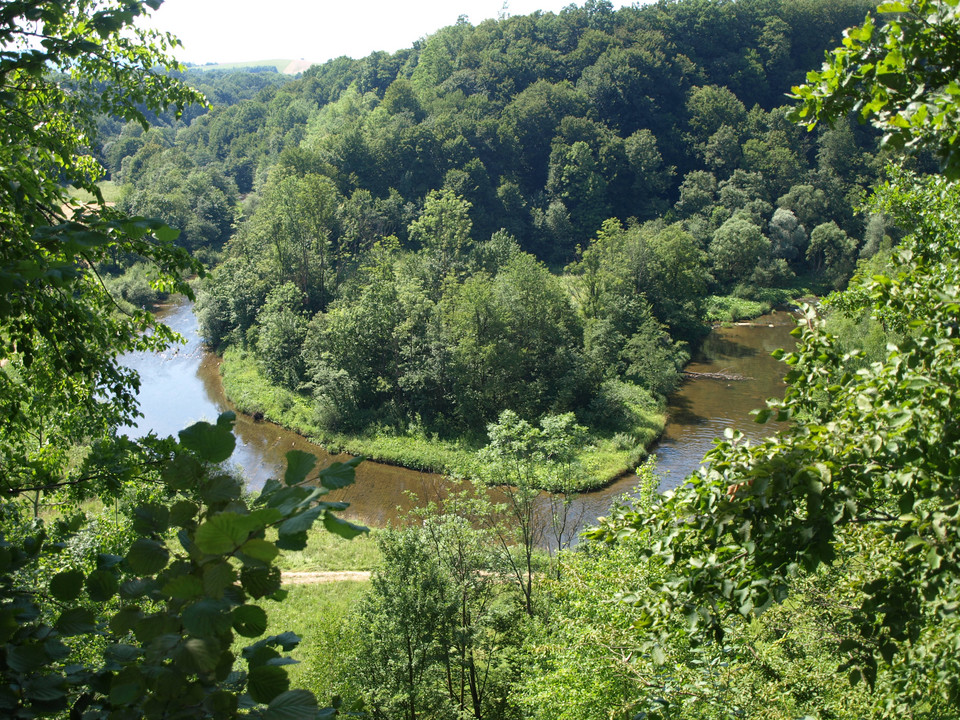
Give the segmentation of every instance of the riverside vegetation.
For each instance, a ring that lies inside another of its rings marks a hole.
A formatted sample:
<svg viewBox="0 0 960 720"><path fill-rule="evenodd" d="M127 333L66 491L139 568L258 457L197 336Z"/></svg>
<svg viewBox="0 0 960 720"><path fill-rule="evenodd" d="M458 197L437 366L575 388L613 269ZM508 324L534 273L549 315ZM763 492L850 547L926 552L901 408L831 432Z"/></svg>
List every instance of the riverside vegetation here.
<svg viewBox="0 0 960 720"><path fill-rule="evenodd" d="M170 62L168 38L137 29L134 20L160 2L51 3L29 0L1 8L0 341L0 484L0 709L6 717L313 719L357 712L380 718L960 718L960 492L958 486L960 231L957 212L960 22L954 0L891 2L863 20L870 3L684 0L616 11L602 0L552 13L450 26L399 53L330 61L291 81L267 71L203 74ZM248 385L320 434L454 448L443 463L469 462L469 482L359 545L335 545L365 535L326 494L351 482L356 461L317 471L312 456L290 452L284 475L253 494L223 466L235 446L230 413L167 438L117 438L115 430L134 416L137 380L117 359L130 349L163 347L174 338L141 307L158 293L190 293L196 273L207 339L229 354ZM672 493L658 496L654 468L641 466L638 491L573 548L565 494L598 471L584 448L637 454L656 412L708 317L835 287L819 311L806 308L795 351L785 354L788 393L758 414L791 421L782 434L753 445L733 433L710 453L710 466ZM373 566L370 583L282 587L283 569ZM119 193L113 206L97 185L105 170ZM854 22L821 70L806 73ZM780 106L791 84L794 107Z"/></svg>
<svg viewBox="0 0 960 720"><path fill-rule="evenodd" d="M880 214L857 215L850 203L864 193L884 160L875 134L851 122L810 134L787 120L784 94L871 4L852 0L841 3L668 3L615 11L604 1L553 13L451 26L398 53L330 61L290 81L269 70L228 74L192 70L185 76L219 101L207 112L192 107L180 120L165 117L150 131L105 120L98 152L128 212L162 215L182 232L177 242L217 266L200 286L197 311L206 340L224 355L225 391L247 412L260 412L325 444L403 465L455 473L486 441L486 427L509 409L531 422L572 413L589 432L582 452L582 488L601 484L636 466L663 426L663 402L710 319L735 319L813 290L819 293L844 285L861 253L871 257L892 232ZM140 275L120 262L107 272Z"/></svg>

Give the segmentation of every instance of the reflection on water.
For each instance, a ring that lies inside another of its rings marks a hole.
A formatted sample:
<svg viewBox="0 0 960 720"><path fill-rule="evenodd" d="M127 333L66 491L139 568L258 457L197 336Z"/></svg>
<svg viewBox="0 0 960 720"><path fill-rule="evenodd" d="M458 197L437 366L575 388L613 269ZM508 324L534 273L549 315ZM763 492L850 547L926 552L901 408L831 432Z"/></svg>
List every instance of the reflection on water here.
<svg viewBox="0 0 960 720"><path fill-rule="evenodd" d="M753 325L714 329L687 370L700 373L724 372L751 378L746 380L687 379L669 402L669 422L656 451L663 488L674 487L698 467L703 456L728 426L735 426L751 438L759 438L777 430L777 423L755 424L749 412L763 406L764 398L782 396L784 366L769 356L776 348L792 346L791 329L795 326L791 312L782 312L763 317ZM127 432L133 436L153 431L160 435L172 435L201 418L211 421L231 406L223 395L219 372L219 358L204 351L190 302L182 301L159 313L165 322L184 337L187 343L158 354L133 352L123 362L141 373L140 405L144 418ZM442 476L366 461L358 467L356 484L331 494L331 499L350 502L349 517L372 526L382 526L397 518L397 508L407 508L441 498L446 484ZM349 456L332 456L302 437L268 422L256 422L240 413L236 422L237 448L231 460L253 488L261 486L267 478L281 476L288 450L299 449L319 456L321 467ZM607 513L613 500L635 487L635 476L627 475L603 490L581 496L571 512L589 522Z"/></svg>
<svg viewBox="0 0 960 720"><path fill-rule="evenodd" d="M775 349L793 346L791 331L795 326L793 313L785 311L765 316L752 325L741 325L713 330L700 351L686 369L694 373L720 373L747 378L743 380L722 380L706 378L687 378L668 403L669 421L656 451L659 470L665 474L661 488L675 487L699 467L704 454L712 448L715 439L722 436L726 427L735 427L750 439L759 439L777 431L782 425L775 422L757 424L750 413L762 407L765 398L782 397L785 387L782 379L787 369L770 355Z"/></svg>
<svg viewBox="0 0 960 720"><path fill-rule="evenodd" d="M158 313L164 322L184 337L187 343L160 353L132 353L124 358L124 364L141 373L140 408L144 416L135 428L127 428L128 435L139 436L153 431L162 436L171 435L199 420L214 421L221 412L234 409L224 396L219 374L219 357L204 351L191 303L182 301ZM358 467L355 485L330 493L330 499L350 503L349 517L373 526L383 526L397 517L397 507L407 508L437 499L443 488L442 476L365 461ZM250 487L259 488L268 478L282 476L287 451L298 449L318 456L320 468L335 461L349 459L347 455L332 456L319 446L294 433L268 422L254 422L251 417L238 413L235 429L237 447L230 461L247 480Z"/></svg>
<svg viewBox="0 0 960 720"><path fill-rule="evenodd" d="M786 371L785 366L770 356L775 349L793 347L794 341L789 332L796 326L792 312L780 311L760 318L750 324L713 329L686 370L696 373L723 373L750 379L740 380L723 380L704 378L687 378L668 402L668 420L664 433L654 451L661 480L660 489L669 489L677 486L700 466L704 454L712 448L716 439L722 437L726 427L734 427L751 439L759 439L777 431L783 425L769 420L766 424L755 424L751 411L762 408L766 398L782 397L785 387L782 379ZM635 489L636 478L628 474L603 490L584 496L585 517L594 518L605 515L616 498Z"/></svg>

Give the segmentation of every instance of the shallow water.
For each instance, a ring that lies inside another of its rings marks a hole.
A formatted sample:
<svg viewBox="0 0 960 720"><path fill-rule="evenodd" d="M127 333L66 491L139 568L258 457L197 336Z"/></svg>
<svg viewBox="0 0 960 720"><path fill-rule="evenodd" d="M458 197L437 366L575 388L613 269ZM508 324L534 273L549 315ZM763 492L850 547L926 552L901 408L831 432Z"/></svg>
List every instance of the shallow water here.
<svg viewBox="0 0 960 720"><path fill-rule="evenodd" d="M783 395L785 367L769 356L776 348L793 345L789 332L795 325L791 312L779 312L759 319L750 325L714 329L687 370L695 372L721 372L751 378L746 380L687 379L670 400L668 425L655 451L663 478L661 488L674 487L698 467L704 454L728 426L734 426L753 439L775 432L777 423L755 424L749 412L763 406L764 398ZM203 349L191 303L182 301L157 314L187 341L160 354L136 353L127 356L124 363L141 373L140 405L144 418L127 432L135 437L153 431L160 435L172 435L199 419L214 420L221 412L233 408L223 394L219 371L219 358ZM347 516L373 526L382 526L397 518L399 508L407 509L442 496L446 483L442 476L367 461L358 466L356 484L331 494L331 498L351 503ZM260 487L267 478L280 476L285 466L285 453L295 448L318 455L322 467L349 456L333 456L301 436L268 422L254 422L251 417L239 414L236 422L237 448L231 460L252 487ZM628 474L601 491L581 495L570 513L588 523L607 513L614 499L634 489L636 477Z"/></svg>

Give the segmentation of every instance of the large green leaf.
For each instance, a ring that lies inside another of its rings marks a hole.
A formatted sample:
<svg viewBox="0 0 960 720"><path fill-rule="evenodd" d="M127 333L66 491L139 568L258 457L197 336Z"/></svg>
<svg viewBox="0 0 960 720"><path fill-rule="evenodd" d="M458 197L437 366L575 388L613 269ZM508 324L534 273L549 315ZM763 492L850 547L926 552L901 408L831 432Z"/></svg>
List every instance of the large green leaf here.
<svg viewBox="0 0 960 720"><path fill-rule="evenodd" d="M34 701L39 701L45 703L53 703L64 699L66 695L66 679L61 675L44 675L31 677L24 685L24 695Z"/></svg>
<svg viewBox="0 0 960 720"><path fill-rule="evenodd" d="M317 518L321 516L324 510L320 507L315 507L294 516L290 518L281 524L278 530L279 535L285 535L303 532L310 529Z"/></svg>
<svg viewBox="0 0 960 720"><path fill-rule="evenodd" d="M170 512L170 524L176 527L188 527L199 510L198 506L194 503L186 500L181 500L174 504Z"/></svg>
<svg viewBox="0 0 960 720"><path fill-rule="evenodd" d="M263 715L264 720L313 720L316 716L318 709L316 699L313 694L305 690L290 690L281 693L271 700Z"/></svg>
<svg viewBox="0 0 960 720"><path fill-rule="evenodd" d="M368 528L351 523L335 516L327 512L324 516L324 525L328 531L338 535L347 539L351 539L361 534L368 532Z"/></svg>
<svg viewBox="0 0 960 720"><path fill-rule="evenodd" d="M140 670L134 667L126 667L112 679L109 696L110 702L115 705L129 705L134 703L142 697L145 687L145 683Z"/></svg>
<svg viewBox="0 0 960 720"><path fill-rule="evenodd" d="M78 598L82 591L84 582L84 574L78 570L69 570L57 574L51 579L49 588L51 594L54 598L63 602L70 602Z"/></svg>
<svg viewBox="0 0 960 720"><path fill-rule="evenodd" d="M196 453L199 458L207 462L216 463L222 462L229 458L235 448L236 440L230 428L219 424L213 425L204 421L200 421L183 430L179 434L181 445Z"/></svg>
<svg viewBox="0 0 960 720"><path fill-rule="evenodd" d="M203 672L212 672L217 666L220 659L219 644L211 638L190 638L184 642L182 648L176 654L175 661L185 662L188 670Z"/></svg>
<svg viewBox="0 0 960 720"><path fill-rule="evenodd" d="M313 454L297 450L293 450L286 453L287 467L285 472L284 481L287 485L295 485L305 480L307 476L313 469L316 465L318 459Z"/></svg>
<svg viewBox="0 0 960 720"><path fill-rule="evenodd" d="M202 581L194 575L180 575L173 578L163 586L162 591L167 597L185 600L189 600L198 597L203 593L204 589Z"/></svg>
<svg viewBox="0 0 960 720"><path fill-rule="evenodd" d="M138 534L143 535L162 534L168 529L170 520L170 510L163 506L150 503L134 508L133 530Z"/></svg>
<svg viewBox="0 0 960 720"><path fill-rule="evenodd" d="M252 597L257 598L269 596L279 590L281 585L280 571L275 567L245 567L241 572L241 583L243 587Z"/></svg>
<svg viewBox="0 0 960 720"><path fill-rule="evenodd" d="M44 645L37 644L10 646L6 651L6 663L10 670L20 673L34 673L52 660Z"/></svg>
<svg viewBox="0 0 960 720"><path fill-rule="evenodd" d="M248 675L248 692L254 701L260 703L269 703L281 694L289 689L289 679L286 671L282 667L263 665L251 669Z"/></svg>
<svg viewBox="0 0 960 720"><path fill-rule="evenodd" d="M245 605L235 609L232 614L233 620L233 627L241 636L251 638L260 636L266 631L267 625L267 616L265 611L258 606L252 605Z"/></svg>
<svg viewBox="0 0 960 720"><path fill-rule="evenodd" d="M318 477L322 485L329 489L339 489L353 484L355 479L355 468L363 461L364 457L355 457L344 463L335 462L320 472Z"/></svg>
<svg viewBox="0 0 960 720"><path fill-rule="evenodd" d="M197 546L202 552L213 555L220 555L233 553L248 539L251 527L247 517L233 512L222 512L211 517L198 527L195 538Z"/></svg>
<svg viewBox="0 0 960 720"><path fill-rule="evenodd" d="M141 537L133 543L126 557L127 564L133 573L140 575L154 575L167 566L169 558L169 551L162 543Z"/></svg>
<svg viewBox="0 0 960 720"><path fill-rule="evenodd" d="M256 560L266 563L272 562L278 555L279 551L275 543L259 538L253 538L244 543L240 548L240 552Z"/></svg>
<svg viewBox="0 0 960 720"><path fill-rule="evenodd" d="M227 588L235 582L236 578L236 571L227 561L208 564L204 567L203 574L203 588L206 593L214 597L220 597Z"/></svg>
<svg viewBox="0 0 960 720"><path fill-rule="evenodd" d="M87 578L85 583L88 595L93 602L105 602L114 596L118 590L119 584L118 580L115 574L107 570L97 570L90 574Z"/></svg>
<svg viewBox="0 0 960 720"><path fill-rule="evenodd" d="M229 630L232 622L229 612L229 604L224 600L219 600L211 598L203 598L184 609L182 613L183 626L190 634L201 637L218 635Z"/></svg>
<svg viewBox="0 0 960 720"><path fill-rule="evenodd" d="M231 475L225 474L218 474L201 483L200 495L204 503L211 505L215 505L219 503L227 503L241 497L243 490L242 482Z"/></svg>
<svg viewBox="0 0 960 720"><path fill-rule="evenodd" d="M96 630L96 619L92 611L85 608L71 608L62 612L55 625L56 629L64 636L73 636L91 633Z"/></svg>

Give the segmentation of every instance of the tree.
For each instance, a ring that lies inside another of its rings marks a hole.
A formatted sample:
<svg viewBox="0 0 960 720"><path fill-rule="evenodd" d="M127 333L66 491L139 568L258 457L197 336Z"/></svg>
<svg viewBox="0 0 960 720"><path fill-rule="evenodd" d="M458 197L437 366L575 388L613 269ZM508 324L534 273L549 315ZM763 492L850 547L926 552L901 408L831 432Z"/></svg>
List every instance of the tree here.
<svg viewBox="0 0 960 720"><path fill-rule="evenodd" d="M303 310L303 294L294 283L286 283L272 289L258 315L256 347L258 361L269 381L296 390L304 378L304 364L302 354L306 331L306 321Z"/></svg>
<svg viewBox="0 0 960 720"><path fill-rule="evenodd" d="M835 287L839 285L847 279L853 270L856 259L857 248L856 241L849 236L833 222L821 224L814 228L810 235L806 256L815 271L823 273Z"/></svg>
<svg viewBox="0 0 960 720"><path fill-rule="evenodd" d="M117 357L128 350L163 347L172 337L164 327L144 336L153 323L150 314L137 308L128 314L116 312L117 304L94 269L119 254L129 253L149 261L156 288L191 293L182 277L203 268L171 243L176 235L160 221L128 217L104 205L96 182L103 170L86 154L87 138L94 136L99 112L146 123L138 102L147 110L171 105L180 109L202 98L155 68L173 67L165 55L167 39L144 30L125 37L122 29L145 11L145 3L59 3L25 2L7 6L0 15L0 81L3 85L0 161L4 181L0 190L0 221L4 238L0 254L0 386L9 415L0 432L0 472L5 486L14 493L23 480L31 487L55 486L62 481L63 462L51 462L50 448L64 448L89 434L134 417L135 376L121 367ZM84 189L96 199L85 206L69 198L64 183Z"/></svg>
<svg viewBox="0 0 960 720"><path fill-rule="evenodd" d="M845 616L837 649L851 683L865 682L872 688L878 716L954 717L960 698L960 664L954 646L960 627L957 599L960 586L960 497L956 481L958 449L956 376L960 373L956 319L960 304L960 186L945 177L922 178L894 171L891 180L877 190L872 210L889 214L910 231L892 260L891 272L862 277L830 302L855 313L865 309L896 332L881 359L864 367L824 327L813 308L806 308L796 352L782 355L790 367L786 397L759 413L758 421L773 415L795 421L778 436L756 445L745 444L734 431L708 455L709 466L649 512L627 513L603 532L669 533L651 552L670 569L657 597L645 604L638 625L662 627L665 609L684 613L690 626L709 628L717 638L724 637L727 613L748 617L784 600L801 579L826 566L842 569L847 579L832 600L831 611ZM886 7L911 11L881 34L900 59L866 54L874 29L849 31L846 45L833 54L831 71L811 75L811 85L796 91L824 119L859 102L896 124L898 115L887 113L885 82L893 84L898 98L901 80L886 76L888 67L928 68L921 77L907 72L903 89L923 108L946 104L940 85L923 83L948 71L934 52L943 37L956 37L957 17L951 3L921 2ZM902 128L909 138L943 147L950 167L950 118L957 105L952 99L942 120ZM899 41L909 27L914 45Z"/></svg>
<svg viewBox="0 0 960 720"><path fill-rule="evenodd" d="M952 180L960 176L960 154L955 139L960 123L960 111L956 99L958 84L953 68L960 59L960 42L955 4L944 0L909 0L882 4L877 10L892 14L887 22L880 24L869 14L861 25L845 31L844 47L835 50L821 70L808 73L806 84L793 88L794 96L802 102L796 116L811 129L820 121L843 117L855 111L862 122L870 122L883 133L883 145L896 149L916 150L921 147L933 147L940 157L943 173Z"/></svg>
<svg viewBox="0 0 960 720"><path fill-rule="evenodd" d="M421 248L430 265L431 275L435 290L439 288L439 284L451 273L462 272L464 260L471 244L471 235L472 223L469 217L470 203L448 190L433 191L427 196L421 216L409 226L409 240Z"/></svg>
<svg viewBox="0 0 960 720"><path fill-rule="evenodd" d="M776 258L782 258L788 261L796 262L804 251L808 240L804 226L800 224L795 214L790 210L780 207L774 213L769 225L769 234L771 242L771 257Z"/></svg>
<svg viewBox="0 0 960 720"><path fill-rule="evenodd" d="M446 586L450 581L432 555L428 539L420 531L383 531L377 537L383 561L371 578L371 590L358 605L355 626L356 657L352 670L364 709L377 718L440 718L452 715L451 699L445 691L442 657L445 651L446 631L458 611Z"/></svg>
<svg viewBox="0 0 960 720"><path fill-rule="evenodd" d="M709 247L709 254L713 263L714 273L718 281L729 285L746 280L757 266L770 255L770 241L763 234L760 228L748 219L740 215L736 215L724 223L715 233Z"/></svg>
<svg viewBox="0 0 960 720"><path fill-rule="evenodd" d="M313 487L302 486L317 460L290 453L284 481L269 481L255 498L244 496L242 481L222 470L235 445L232 413L186 428L177 440L150 438L140 444L111 436L118 424L134 417L136 376L120 367L119 354L130 350L164 348L172 334L144 311L121 312L96 272L97 265L125 253L142 257L154 267L156 287L191 294L183 276L203 268L171 244L176 235L160 221L128 217L106 206L96 183L103 172L87 153L100 113L145 124L145 113L203 101L168 72L178 67L166 56L173 39L138 27L134 20L160 1L44 2L27 0L0 7L0 167L4 168L0 191L0 396L4 405L2 473L5 489L0 524L0 711L4 717L162 717L233 718L253 712L263 717L312 719L318 712L315 698L307 691L291 690L279 655L297 645L292 634L266 637L244 649L245 669L233 675L235 635L256 638L266 631L266 614L250 598L279 597L278 547L302 547L315 519L347 537L361 531L329 512L341 506L319 500L331 489L352 482L353 462L323 471ZM52 521L21 522L18 512L22 495L66 488L111 499L142 490L130 512L133 535L105 543L82 512ZM68 199L65 183L87 190L95 199L89 206ZM68 450L83 437L91 446L67 465ZM95 545L87 556L63 551L84 542ZM267 528L277 530L277 541L265 540ZM50 446L50 426L59 426Z"/></svg>
<svg viewBox="0 0 960 720"><path fill-rule="evenodd" d="M509 409L499 415L497 422L487 425L489 442L480 452L480 478L485 484L498 486L506 497L500 511L504 519L500 522L488 517L501 556L510 578L520 591L525 612L532 617L534 612L534 586L535 553L542 546L552 523L554 531L560 530L558 541L563 542L562 530L566 527L567 516L558 517L556 511L566 512L569 508L567 504L551 507L551 519L545 520L539 506L542 489L565 496L573 493L584 470L575 460L577 446L585 440L586 429L576 424L572 413L556 416L544 416L536 427Z"/></svg>

